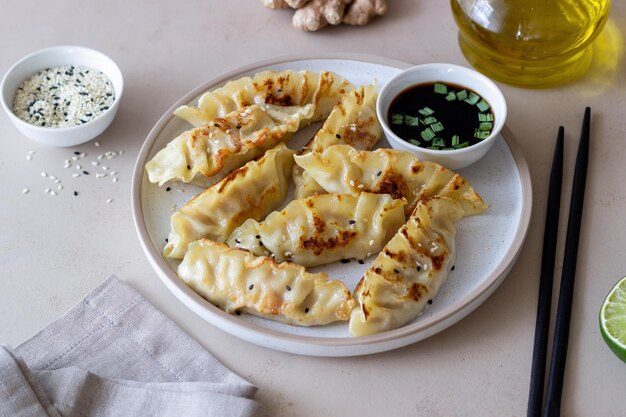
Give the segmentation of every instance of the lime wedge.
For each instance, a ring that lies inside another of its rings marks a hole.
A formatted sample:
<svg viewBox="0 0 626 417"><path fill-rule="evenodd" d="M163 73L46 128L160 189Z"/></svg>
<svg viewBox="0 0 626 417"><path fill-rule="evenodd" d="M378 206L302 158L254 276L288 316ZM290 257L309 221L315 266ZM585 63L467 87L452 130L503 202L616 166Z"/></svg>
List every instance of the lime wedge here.
<svg viewBox="0 0 626 417"><path fill-rule="evenodd" d="M626 362L626 277L623 277L612 289L607 296L600 310L600 328L602 336L609 347L622 361Z"/></svg>

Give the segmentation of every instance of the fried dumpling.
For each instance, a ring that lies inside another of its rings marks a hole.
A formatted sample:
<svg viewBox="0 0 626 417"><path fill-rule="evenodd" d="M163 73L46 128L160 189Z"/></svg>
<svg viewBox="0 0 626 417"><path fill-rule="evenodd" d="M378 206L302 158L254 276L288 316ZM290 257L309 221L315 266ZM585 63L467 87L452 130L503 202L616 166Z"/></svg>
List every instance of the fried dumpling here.
<svg viewBox="0 0 626 417"><path fill-rule="evenodd" d="M421 161L409 152L391 149L378 149L374 151L360 151L346 145L334 145L321 152L309 153L295 157L296 163L308 173L326 192L358 195L361 191L389 194L395 198L406 198L407 202L404 213L408 216L412 212L418 201L435 196L445 196L453 199L461 205L466 215L478 214L486 210L488 206L468 182L463 177L440 165L427 161Z"/></svg>
<svg viewBox="0 0 626 417"><path fill-rule="evenodd" d="M301 154L312 152L322 152L331 145L346 144L358 149L370 150L382 136L382 128L376 115L376 103L378 92L376 84L368 86L363 86L343 96L321 128L303 150ZM324 193L324 189L314 180L310 174L305 172L298 166L294 166L293 179L295 186L294 198L304 198L315 194Z"/></svg>
<svg viewBox="0 0 626 417"><path fill-rule="evenodd" d="M284 199L289 186L289 178L293 164L293 156L294 152L281 143L257 160L251 161L235 171L191 200L171 216L171 230L164 252L165 257L182 258L190 242L203 238L224 242L235 228L239 226L247 219L262 219L278 207Z"/></svg>
<svg viewBox="0 0 626 417"><path fill-rule="evenodd" d="M325 194L292 201L281 211L275 211L262 221L248 220L233 232L226 242L232 247L238 247L246 249L257 255L272 255L279 261L292 261L304 266L316 266L348 258L363 259L381 250L387 242L404 222L404 199L395 200L388 195L364 193L357 196L334 194Z"/></svg>
<svg viewBox="0 0 626 417"><path fill-rule="evenodd" d="M223 117L233 111L255 104L264 103L282 106L304 106L310 103L314 108L311 122L323 120L328 116L343 94L353 90L354 86L344 78L330 71L319 72L284 70L282 71L265 71L257 74L252 77L246 77L228 82L224 86L213 91L204 93L199 99L197 106L181 106L173 113L195 126L202 126L219 117Z"/></svg>
<svg viewBox="0 0 626 417"><path fill-rule="evenodd" d="M300 107L288 107L260 104L232 112L225 117L215 119L208 125L186 131L174 139L163 149L158 152L145 166L150 182L162 184L173 179L207 186L249 161L259 156L280 142L285 141L307 121L313 117L314 108L311 104Z"/></svg>
<svg viewBox="0 0 626 417"><path fill-rule="evenodd" d="M352 336L362 336L382 332L400 327L420 314L428 301L433 299L446 279L455 259L455 237L456 231L453 223L463 217L463 209L456 201L443 197L436 197L425 201L420 201L408 221L385 246L358 284L354 293L359 305L351 314L349 329Z"/></svg>
<svg viewBox="0 0 626 417"><path fill-rule="evenodd" d="M272 320L303 326L322 325L338 321L348 320L355 303L349 291L341 281L329 280L325 273L308 273L302 266L291 263L278 263L269 257L257 257L245 250L230 248L225 244L202 239L192 243L177 271L179 277L190 287L200 295L215 305L230 313L245 312Z"/></svg>

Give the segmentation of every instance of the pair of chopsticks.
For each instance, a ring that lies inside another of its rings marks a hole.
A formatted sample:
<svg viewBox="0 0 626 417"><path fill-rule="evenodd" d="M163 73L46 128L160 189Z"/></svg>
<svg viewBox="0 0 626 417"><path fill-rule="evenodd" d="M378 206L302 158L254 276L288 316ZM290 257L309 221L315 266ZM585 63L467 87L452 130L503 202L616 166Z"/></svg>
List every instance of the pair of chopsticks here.
<svg viewBox="0 0 626 417"><path fill-rule="evenodd" d="M588 162L590 127L590 108L586 107L584 116L574 174L562 272L549 377L545 405L542 413L548 335L551 307L553 280L562 183L563 164L564 128L559 126L550 180L544 238L535 334L527 417L550 417L559 416L568 343L576 266Z"/></svg>

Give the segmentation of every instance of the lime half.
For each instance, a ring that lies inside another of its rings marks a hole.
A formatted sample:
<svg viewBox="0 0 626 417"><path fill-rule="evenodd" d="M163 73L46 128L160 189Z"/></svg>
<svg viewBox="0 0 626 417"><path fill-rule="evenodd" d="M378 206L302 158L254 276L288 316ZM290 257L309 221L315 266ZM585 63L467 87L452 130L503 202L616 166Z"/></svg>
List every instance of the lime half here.
<svg viewBox="0 0 626 417"><path fill-rule="evenodd" d="M601 333L605 341L610 348L622 361L626 362L626 276L616 284L607 296L600 310L600 327Z"/></svg>

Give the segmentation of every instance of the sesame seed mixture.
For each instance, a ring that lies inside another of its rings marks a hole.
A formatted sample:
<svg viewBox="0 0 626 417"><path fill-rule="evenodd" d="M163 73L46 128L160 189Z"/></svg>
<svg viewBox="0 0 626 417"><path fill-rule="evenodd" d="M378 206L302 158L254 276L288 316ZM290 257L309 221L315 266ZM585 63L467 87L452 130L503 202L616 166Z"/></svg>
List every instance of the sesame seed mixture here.
<svg viewBox="0 0 626 417"><path fill-rule="evenodd" d="M94 119L110 108L115 98L113 86L109 78L103 72L84 66L61 66L45 69L24 81L18 88L13 103L13 111L17 117L31 124L44 127L69 127L86 123Z"/></svg>

